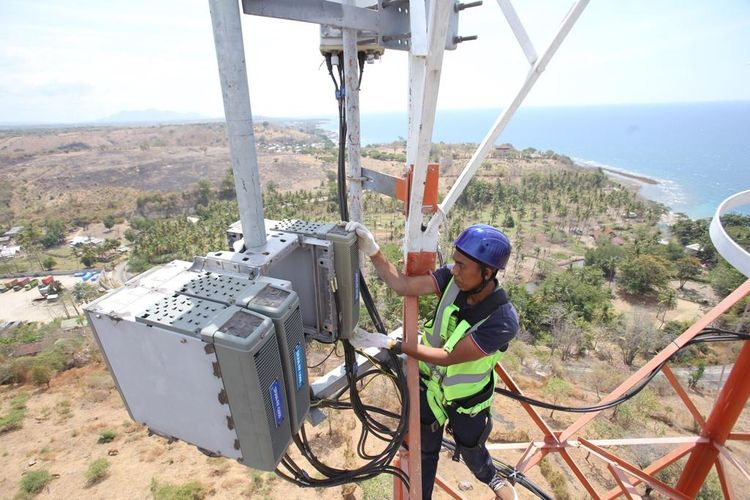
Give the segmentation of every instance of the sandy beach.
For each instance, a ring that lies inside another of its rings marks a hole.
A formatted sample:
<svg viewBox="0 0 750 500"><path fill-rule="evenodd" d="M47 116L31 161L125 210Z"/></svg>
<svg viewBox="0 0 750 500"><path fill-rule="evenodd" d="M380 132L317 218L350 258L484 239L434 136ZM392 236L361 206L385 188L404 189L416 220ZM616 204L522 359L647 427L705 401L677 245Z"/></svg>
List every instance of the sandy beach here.
<svg viewBox="0 0 750 500"><path fill-rule="evenodd" d="M658 185L659 183L657 180L647 177L640 175L633 174L620 171L603 167L599 167L606 173L614 177L620 177L625 178L647 184L654 185Z"/></svg>
<svg viewBox="0 0 750 500"><path fill-rule="evenodd" d="M645 184L652 185L656 185L660 184L658 181L652 178L637 174L630 173L589 163L578 161L574 161L575 165L587 169L600 169L608 176L616 180L630 185L641 186Z"/></svg>

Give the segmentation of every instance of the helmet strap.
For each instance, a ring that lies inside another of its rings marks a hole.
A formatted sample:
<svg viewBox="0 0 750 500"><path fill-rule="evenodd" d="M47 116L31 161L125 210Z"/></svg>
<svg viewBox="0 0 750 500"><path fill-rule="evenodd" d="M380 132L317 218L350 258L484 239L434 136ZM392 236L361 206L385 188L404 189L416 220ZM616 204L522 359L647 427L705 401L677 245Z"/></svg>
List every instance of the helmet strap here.
<svg viewBox="0 0 750 500"><path fill-rule="evenodd" d="M469 296L474 295L481 292L486 286L489 282L494 281L497 287L497 282L496 277L497 269L492 273L489 278L485 278L485 271L490 268L485 264L478 261L474 261L480 265L480 270L482 277L482 282L476 287L466 292L465 293Z"/></svg>

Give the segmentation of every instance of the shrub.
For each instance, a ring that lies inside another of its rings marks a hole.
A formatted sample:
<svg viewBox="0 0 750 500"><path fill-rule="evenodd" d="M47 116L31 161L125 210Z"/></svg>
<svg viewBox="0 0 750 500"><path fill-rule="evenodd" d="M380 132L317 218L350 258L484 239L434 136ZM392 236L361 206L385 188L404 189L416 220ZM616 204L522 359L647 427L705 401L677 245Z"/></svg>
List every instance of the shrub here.
<svg viewBox="0 0 750 500"><path fill-rule="evenodd" d="M23 394L18 396L11 401L11 408L7 415L0 417L0 434L13 430L21 428L26 412L26 403L29 398L29 394Z"/></svg>
<svg viewBox="0 0 750 500"><path fill-rule="evenodd" d="M548 380L543 389L546 396L552 399L552 404L558 404L561 399L567 398L570 394L572 387L567 381L558 377L553 377ZM554 411L553 409L550 413L550 417L553 417Z"/></svg>
<svg viewBox="0 0 750 500"><path fill-rule="evenodd" d="M46 385L48 387L53 374L51 369L47 366L39 364L35 364L32 368L31 373L31 377L32 383L36 386Z"/></svg>
<svg viewBox="0 0 750 500"><path fill-rule="evenodd" d="M116 436L116 432L109 430L105 430L99 434L99 437L97 441L98 444L103 444L108 443L113 441Z"/></svg>
<svg viewBox="0 0 750 500"><path fill-rule="evenodd" d="M207 496L208 492L204 485L197 481L193 481L178 485L174 485L167 483L160 484L155 478L151 479L150 490L155 500L201 500Z"/></svg>
<svg viewBox="0 0 750 500"><path fill-rule="evenodd" d="M633 294L642 294L666 287L670 276L669 263L661 257L650 255L637 255L626 260L621 266L621 270L619 282L620 286L627 292Z"/></svg>
<svg viewBox="0 0 750 500"><path fill-rule="evenodd" d="M38 494L45 486L51 482L52 478L47 470L39 470L27 473L21 480L20 485L22 492L29 494Z"/></svg>
<svg viewBox="0 0 750 500"><path fill-rule="evenodd" d="M85 474L87 485L91 486L101 481L107 477L110 467L110 462L104 458L100 458L90 464Z"/></svg>
<svg viewBox="0 0 750 500"><path fill-rule="evenodd" d="M544 458L539 464L541 473L549 483L553 493L554 498L562 500L567 500L571 498L570 494L567 487L565 476L551 464L547 458Z"/></svg>

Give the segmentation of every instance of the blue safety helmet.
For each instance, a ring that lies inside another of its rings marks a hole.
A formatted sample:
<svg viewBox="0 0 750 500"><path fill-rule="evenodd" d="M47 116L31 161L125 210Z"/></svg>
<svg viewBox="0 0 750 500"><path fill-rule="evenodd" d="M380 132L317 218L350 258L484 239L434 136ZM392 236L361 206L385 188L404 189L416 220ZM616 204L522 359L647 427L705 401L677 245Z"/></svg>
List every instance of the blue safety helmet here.
<svg viewBox="0 0 750 500"><path fill-rule="evenodd" d="M504 269L509 259L512 247L510 241L504 233L494 227L484 224L475 224L465 229L458 237L455 242L455 247L470 258L493 269Z"/></svg>

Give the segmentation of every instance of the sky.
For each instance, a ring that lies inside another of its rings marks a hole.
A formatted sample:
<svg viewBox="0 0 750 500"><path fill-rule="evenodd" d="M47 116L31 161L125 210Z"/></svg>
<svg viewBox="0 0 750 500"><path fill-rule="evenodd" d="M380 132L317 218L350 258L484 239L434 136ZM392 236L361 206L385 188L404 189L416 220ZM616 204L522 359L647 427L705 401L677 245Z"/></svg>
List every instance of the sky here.
<svg viewBox="0 0 750 500"><path fill-rule="evenodd" d="M0 5L0 123L73 123L99 120L119 112L153 109L196 114L217 119L224 114L207 0L130 0L124 3L87 0L1 0ZM529 106L553 106L750 100L750 3L746 0L717 0L709 2L693 0L592 0L525 102ZM318 25L243 16L243 28L252 107L254 115L306 117L335 114L334 92L319 50ZM479 36L479 40L460 44L458 50L445 53L438 109L501 108L509 102L528 70L527 63L495 0L485 0L483 6L461 12L459 34ZM407 110L408 82L407 53L388 50L382 60L366 67L360 99L362 113ZM540 54L573 3L569 0L516 0L514 4Z"/></svg>

